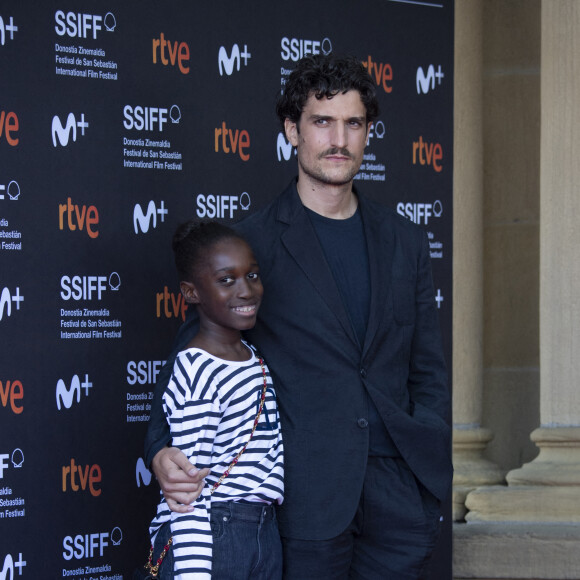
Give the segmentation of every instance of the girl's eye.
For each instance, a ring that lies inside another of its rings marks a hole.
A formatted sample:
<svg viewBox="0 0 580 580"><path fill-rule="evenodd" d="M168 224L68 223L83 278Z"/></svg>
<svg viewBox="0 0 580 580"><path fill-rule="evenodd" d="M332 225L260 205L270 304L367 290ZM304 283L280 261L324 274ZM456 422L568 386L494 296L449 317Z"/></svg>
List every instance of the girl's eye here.
<svg viewBox="0 0 580 580"><path fill-rule="evenodd" d="M253 279L257 279L259 278L259 274L257 273L250 273L249 275L248 273L248 278Z"/></svg>
<svg viewBox="0 0 580 580"><path fill-rule="evenodd" d="M233 282L233 278L229 276L221 279L219 281L220 284L224 284L225 285L230 284Z"/></svg>

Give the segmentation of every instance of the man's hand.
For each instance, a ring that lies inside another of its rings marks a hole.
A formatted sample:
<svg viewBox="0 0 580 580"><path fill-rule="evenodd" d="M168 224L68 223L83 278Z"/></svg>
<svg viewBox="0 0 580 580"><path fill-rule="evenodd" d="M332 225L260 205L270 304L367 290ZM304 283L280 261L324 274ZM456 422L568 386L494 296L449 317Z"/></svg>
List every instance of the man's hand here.
<svg viewBox="0 0 580 580"><path fill-rule="evenodd" d="M170 509L175 512L186 513L193 511L192 504L200 494L205 483L204 478L210 473L208 468L200 470L190 463L186 456L181 450L171 447L165 447L156 454L152 461L152 467Z"/></svg>

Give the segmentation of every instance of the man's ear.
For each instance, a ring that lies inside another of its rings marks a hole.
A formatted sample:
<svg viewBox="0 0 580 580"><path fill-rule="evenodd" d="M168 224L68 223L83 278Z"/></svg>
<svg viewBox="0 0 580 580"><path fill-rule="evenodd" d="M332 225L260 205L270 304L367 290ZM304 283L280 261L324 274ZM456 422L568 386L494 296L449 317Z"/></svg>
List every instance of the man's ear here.
<svg viewBox="0 0 580 580"><path fill-rule="evenodd" d="M191 282L185 281L181 281L180 286L181 292L185 300L189 304L197 304L200 302L198 294L194 284Z"/></svg>
<svg viewBox="0 0 580 580"><path fill-rule="evenodd" d="M297 123L293 122L288 118L286 118L284 124L285 131L286 137L292 146L297 147L298 143L298 130Z"/></svg>

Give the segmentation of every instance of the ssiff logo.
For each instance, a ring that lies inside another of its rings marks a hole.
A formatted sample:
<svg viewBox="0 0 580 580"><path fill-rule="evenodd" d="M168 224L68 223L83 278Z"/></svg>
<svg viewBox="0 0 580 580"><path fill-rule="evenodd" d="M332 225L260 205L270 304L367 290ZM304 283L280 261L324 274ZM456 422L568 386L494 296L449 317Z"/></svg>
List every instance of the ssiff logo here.
<svg viewBox="0 0 580 580"><path fill-rule="evenodd" d="M243 192L240 196L228 195L209 195L199 194L197 197L197 206L196 213L199 218L218 219L226 218L233 219L235 213L239 208L246 212L252 203L248 192Z"/></svg>
<svg viewBox="0 0 580 580"><path fill-rule="evenodd" d="M59 204L59 229L64 230L65 222L71 232L77 230L81 231L85 229L90 238L97 238L99 234L98 229L94 226L98 226L99 220L99 216L97 208L91 204L90 206L73 204L69 196L66 204Z"/></svg>
<svg viewBox="0 0 580 580"><path fill-rule="evenodd" d="M10 36L9 40L14 40L14 33L18 31L18 27L14 23L13 17L11 15L7 24L5 22L2 16L0 16L0 45L4 47L7 37L8 32Z"/></svg>
<svg viewBox="0 0 580 580"><path fill-rule="evenodd" d="M386 133L386 129L383 121L379 120L372 124L368 132L367 141L367 147L373 138L382 139Z"/></svg>
<svg viewBox="0 0 580 580"><path fill-rule="evenodd" d="M23 568L27 563L23 558L22 552L18 554L18 558L16 562L11 554L7 554L4 559L2 570L0 570L0 580L4 580L13 579L15 574L14 568L18 568L18 575L22 576L23 572Z"/></svg>
<svg viewBox="0 0 580 580"><path fill-rule="evenodd" d="M311 54L317 55L321 52L326 55L332 52L332 43L330 39L326 37L322 41L283 37L281 40L281 58L285 61L292 60L290 61L296 62L306 55Z"/></svg>
<svg viewBox="0 0 580 580"><path fill-rule="evenodd" d="M7 112L3 110L0 113L0 142L4 137L9 146L17 146L19 142L19 138L17 134L19 130L19 119L15 112L11 111Z"/></svg>
<svg viewBox="0 0 580 580"><path fill-rule="evenodd" d="M9 380L1 381L0 379L0 400L3 408L8 408L8 403L11 409L14 414L21 414L23 411L23 406L19 402L24 398L24 391L22 383L20 380Z"/></svg>
<svg viewBox="0 0 580 580"><path fill-rule="evenodd" d="M66 301L71 300L92 300L95 292L98 300L102 299L103 292L107 291L107 281L110 291L118 291L120 287L121 283L120 277L116 272L112 272L108 278L105 276L80 276L76 275L71 277L66 275L61 277L61 298Z"/></svg>
<svg viewBox="0 0 580 580"><path fill-rule="evenodd" d="M160 61L165 67L169 65L173 66L177 65L182 74L189 74L190 69L188 65L190 58L190 49L186 42L171 41L165 39L164 33L160 33L159 39L154 38L152 41L153 63L157 65L159 53ZM167 49L167 57L166 54L166 47Z"/></svg>
<svg viewBox="0 0 580 580"><path fill-rule="evenodd" d="M4 287L0 296L0 321L3 319L5 312L8 317L12 315L12 303L14 303L16 307L16 310L20 310L20 303L24 301L24 297L20 295L20 288L16 286L15 293L11 293L11 291L6 287Z"/></svg>
<svg viewBox="0 0 580 580"><path fill-rule="evenodd" d="M75 116L72 112L67 115L66 125L65 123L64 127L59 117L55 115L52 120L52 138L54 148L59 144L64 147L68 145L69 140L72 133L72 141L76 143L77 137L77 128L79 128L82 136L85 136L85 130L90 126L85 120L84 112L80 115L80 121L77 121Z"/></svg>
<svg viewBox="0 0 580 580"><path fill-rule="evenodd" d="M139 361L129 361L127 365L127 383L132 386L137 384L141 385L148 384L155 384L159 373L165 361L157 360L150 360L148 361L143 360Z"/></svg>
<svg viewBox="0 0 580 580"><path fill-rule="evenodd" d="M0 454L0 479L3 479L5 469L11 467L7 461L9 458L14 468L18 469L22 467L24 460L24 456L22 451L19 447L13 450L12 455L6 454Z"/></svg>
<svg viewBox="0 0 580 580"><path fill-rule="evenodd" d="M427 225L430 217L441 217L443 211L443 207L441 201L437 200L431 204L431 203L410 203L399 202L397 205L397 213L400 215L409 219L415 223Z"/></svg>
<svg viewBox="0 0 580 580"><path fill-rule="evenodd" d="M84 381L81 383L79 376L75 374L72 378L69 388L67 386L63 379L59 379L56 386L56 399L57 409L60 411L63 407L69 409L72 407L76 394L76 402L79 403L81 398L81 389L84 389L85 397L88 397L89 393L89 389L93 387L93 384L89 380L88 374L85 374Z"/></svg>
<svg viewBox="0 0 580 580"><path fill-rule="evenodd" d="M2 192L6 192L7 196L11 201L15 201L19 199L20 193L20 188L18 182L13 180L8 183L8 185L0 184L0 200L5 200L5 194ZM6 228L7 224L1 223L6 220L3 217L0 221L0 225L5 226Z"/></svg>
<svg viewBox="0 0 580 580"><path fill-rule="evenodd" d="M438 65L437 73L433 64L428 67L426 75L422 67L418 67L416 75L416 88L418 94L426 94L431 90L435 90L435 82L437 79L437 84L441 85L444 74L441 69L441 65Z"/></svg>
<svg viewBox="0 0 580 580"><path fill-rule="evenodd" d="M165 217L168 213L163 200L159 204L158 208L154 200L150 200L145 214L140 204L135 204L133 212L133 222L135 234L138 234L140 230L143 233L147 233L150 228L157 228L157 216L159 215L161 222L163 223Z"/></svg>
<svg viewBox="0 0 580 580"><path fill-rule="evenodd" d="M242 58L244 62L244 66L248 65L248 59L252 57L248 50L247 45L244 45L244 49L241 53L238 44L234 44L231 51L230 55L228 56L226 48L223 46L220 47L218 55L218 65L220 76L224 76L224 73L229 76L233 74L235 65L236 69L239 73Z"/></svg>
<svg viewBox="0 0 580 580"><path fill-rule="evenodd" d="M104 18L100 15L96 15L85 13L68 12L65 14L61 9L55 12L55 32L60 36L67 36L71 38L92 38L96 40L99 33L102 29L102 23L108 32L114 31L116 24L115 16L109 11Z"/></svg>
<svg viewBox="0 0 580 580"><path fill-rule="evenodd" d="M122 530L116 526L111 532L91 533L64 536L63 541L63 550L62 555L65 560L91 558L104 555L104 549L110 545L115 546L119 546L123 538ZM101 578L106 578L102 575Z"/></svg>
<svg viewBox="0 0 580 580"><path fill-rule="evenodd" d="M169 109L161 107L137 106L126 105L123 110L124 118L123 124L125 129L129 130L146 131L154 131L163 132L164 127L167 123L169 118L173 124L179 124L181 117L181 112L178 106L174 105Z"/></svg>

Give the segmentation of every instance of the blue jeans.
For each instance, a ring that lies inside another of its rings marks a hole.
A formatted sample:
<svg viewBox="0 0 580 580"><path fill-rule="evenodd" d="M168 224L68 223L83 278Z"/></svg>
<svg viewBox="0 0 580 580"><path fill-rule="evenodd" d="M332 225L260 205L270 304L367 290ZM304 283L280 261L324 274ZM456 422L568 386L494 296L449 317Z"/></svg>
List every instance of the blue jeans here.
<svg viewBox="0 0 580 580"><path fill-rule="evenodd" d="M211 506L211 523L213 544L212 579L221 580L277 580L282 578L282 548L274 506L256 503L242 502L213 502Z"/></svg>
<svg viewBox="0 0 580 580"><path fill-rule="evenodd" d="M265 504L244 502L212 502L211 507L211 524L213 539L212 578L219 580L278 580L282 578L282 549L274 507ZM153 562L159 557L171 534L169 521L160 528L155 541ZM173 553L170 548L160 567L158 580L173 580Z"/></svg>

